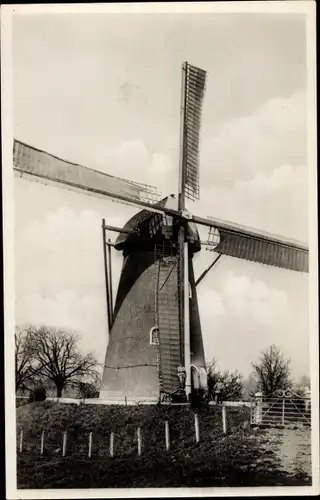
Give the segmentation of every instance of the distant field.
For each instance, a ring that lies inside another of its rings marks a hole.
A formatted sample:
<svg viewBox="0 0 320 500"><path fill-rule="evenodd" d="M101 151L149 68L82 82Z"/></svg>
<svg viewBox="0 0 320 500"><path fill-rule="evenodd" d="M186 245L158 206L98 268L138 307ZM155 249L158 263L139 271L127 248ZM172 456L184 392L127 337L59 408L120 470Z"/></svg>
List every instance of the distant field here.
<svg viewBox="0 0 320 500"><path fill-rule="evenodd" d="M226 486L311 485L310 467L303 467L299 461L292 467L284 467L281 455L275 446L269 446L268 431L249 428L249 408L227 408L227 436L222 433L221 408L212 407L204 408L198 412L200 436L200 443L195 443L194 412L186 406L139 406L131 407L117 406L73 405L46 402L24 405L17 409L17 440L23 428L24 450L17 460L18 488L74 488L143 487ZM170 451L166 452L164 426L167 419L170 427ZM308 462L309 445L307 431L301 430L301 439L305 441L305 463ZM115 432L115 456L110 459L109 452L110 432ZM61 456L62 435L66 429L68 433L66 458ZM142 441L142 456L137 456L137 427L141 427ZM45 454L40 458L40 435L45 428ZM88 459L88 435L92 431L92 457ZM281 441L278 435L277 444Z"/></svg>

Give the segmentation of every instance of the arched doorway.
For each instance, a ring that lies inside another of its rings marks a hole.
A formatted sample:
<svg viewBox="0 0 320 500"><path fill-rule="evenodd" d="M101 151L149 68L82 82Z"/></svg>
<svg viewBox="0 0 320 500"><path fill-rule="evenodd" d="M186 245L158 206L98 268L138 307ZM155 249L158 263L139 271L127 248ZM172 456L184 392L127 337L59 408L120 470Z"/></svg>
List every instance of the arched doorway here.
<svg viewBox="0 0 320 500"><path fill-rule="evenodd" d="M195 365L191 365L191 387L192 391L198 389L200 389L200 379L199 372L198 368Z"/></svg>
<svg viewBox="0 0 320 500"><path fill-rule="evenodd" d="M207 375L206 370L202 367L198 368L197 366L193 365L191 365L191 388L192 390L197 389L207 389Z"/></svg>

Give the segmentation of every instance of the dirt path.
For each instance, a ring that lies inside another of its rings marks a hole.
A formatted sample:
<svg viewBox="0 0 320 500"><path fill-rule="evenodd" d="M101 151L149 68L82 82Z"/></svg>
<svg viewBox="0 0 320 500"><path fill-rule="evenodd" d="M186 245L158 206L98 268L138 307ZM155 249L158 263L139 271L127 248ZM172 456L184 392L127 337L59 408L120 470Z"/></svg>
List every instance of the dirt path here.
<svg viewBox="0 0 320 500"><path fill-rule="evenodd" d="M263 445L266 449L270 449L275 452L279 460L281 469L291 474L295 474L299 472L307 474L310 478L312 474L311 453L311 428L303 425L298 427L290 427L282 429L278 428L269 429L264 431Z"/></svg>

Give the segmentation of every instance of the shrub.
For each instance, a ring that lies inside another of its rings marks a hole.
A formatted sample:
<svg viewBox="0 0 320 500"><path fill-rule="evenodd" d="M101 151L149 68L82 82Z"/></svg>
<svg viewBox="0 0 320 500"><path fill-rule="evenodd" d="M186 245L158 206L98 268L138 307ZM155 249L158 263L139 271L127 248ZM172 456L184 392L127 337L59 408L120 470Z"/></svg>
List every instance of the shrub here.
<svg viewBox="0 0 320 500"><path fill-rule="evenodd" d="M207 397L206 399L206 394L205 390L201 389L195 389L191 394L191 407L195 409L198 408L199 408L207 404L208 402Z"/></svg>
<svg viewBox="0 0 320 500"><path fill-rule="evenodd" d="M43 387L38 387L31 391L30 395L29 396L29 402L45 401L46 399L46 389Z"/></svg>

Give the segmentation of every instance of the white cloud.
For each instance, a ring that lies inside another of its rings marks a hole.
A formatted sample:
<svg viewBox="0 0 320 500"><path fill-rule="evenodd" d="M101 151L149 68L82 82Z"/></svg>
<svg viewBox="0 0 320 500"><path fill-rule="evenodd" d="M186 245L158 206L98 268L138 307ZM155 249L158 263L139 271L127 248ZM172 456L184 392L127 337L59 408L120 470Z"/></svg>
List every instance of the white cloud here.
<svg viewBox="0 0 320 500"><path fill-rule="evenodd" d="M95 149L93 160L91 160L91 165L98 169L116 176L151 185L156 187L166 195L172 192L176 192L177 174L177 167L167 153L157 151L150 153L143 142L139 140L132 140L120 144L116 147L111 149L107 149L103 146L99 149Z"/></svg>
<svg viewBox="0 0 320 500"><path fill-rule="evenodd" d="M292 167L286 163L276 168L269 174L260 171L250 180L236 180L232 186L216 186L202 190L201 200L194 205L193 211L203 215L211 215L229 221L233 221L254 228L304 241L308 241L308 180L307 167L303 166Z"/></svg>
<svg viewBox="0 0 320 500"><path fill-rule="evenodd" d="M201 315L201 319L204 324L206 324L212 319L218 316L223 316L226 312L222 297L218 292L212 289L205 289L198 295Z"/></svg>
<svg viewBox="0 0 320 500"><path fill-rule="evenodd" d="M39 292L46 296L54 295L65 289L75 290L82 295L99 293L104 295L103 255L101 225L101 216L97 211L85 210L77 216L69 207L60 207L55 212L51 211L47 213L44 219L32 222L16 233L16 270L17 288L25 293ZM109 201L107 207L111 208L108 218L109 225L122 226L126 221L122 205L114 204ZM114 280L119 275L120 257L116 251L114 257Z"/></svg>
<svg viewBox="0 0 320 500"><path fill-rule="evenodd" d="M279 98L267 100L253 115L231 120L222 124L218 133L213 137L208 137L209 131L203 130L203 140L201 144L200 169L201 207L205 206L206 210L215 210L215 200L231 207L234 205L233 198L238 198L235 213L241 216L242 212L249 209L251 213L256 213L260 219L255 224L259 226L264 225L265 211L265 197L269 195L268 203L278 197L276 204L281 200L284 210L292 209L291 202L299 197L306 197L307 187L307 175L305 147L306 141L305 113L305 93L299 92L286 99ZM122 177L157 186L165 195L177 190L179 138L168 136L164 142L163 151L150 152L144 143L139 139L124 142L110 150L104 145L91 152L91 165L102 170ZM264 198L261 202L261 193ZM258 205L252 210L254 204Z"/></svg>
<svg viewBox="0 0 320 500"><path fill-rule="evenodd" d="M214 138L204 137L201 153L201 200L194 205L193 211L197 211L204 215L210 215L274 233L306 241L308 237L308 168L306 164L306 125L305 121L306 107L304 92L297 92L287 99L278 98L268 100L251 116L242 117L223 124Z"/></svg>
<svg viewBox="0 0 320 500"><path fill-rule="evenodd" d="M250 372L252 362L256 360L261 352L272 344L276 344L281 350L285 356L291 358L293 374L302 374L308 370L308 327L306 323L306 317L307 311L301 305L301 299L297 301L286 289L288 285L283 279L283 288L279 289L260 280L243 275L235 275L232 271L223 270L223 279L219 279L219 272L216 273L215 278L200 289L198 293L205 350L207 359L217 358L222 369L236 369L246 375ZM211 286L215 288L209 290L205 287Z"/></svg>
<svg viewBox="0 0 320 500"><path fill-rule="evenodd" d="M202 178L206 185L230 185L239 179L250 180L259 172L269 173L283 164L290 164L294 166L306 163L306 105L304 92L297 92L287 99L278 98L268 100L250 116L246 116L224 123L215 137L204 137L201 155L201 168Z"/></svg>
<svg viewBox="0 0 320 500"><path fill-rule="evenodd" d="M246 318L250 317L251 321L274 327L277 322L285 320L288 314L288 298L285 291L269 287L262 280L251 280L245 276L236 276L229 272L227 273L225 285L222 292L222 296L229 312L236 316L242 316Z"/></svg>
<svg viewBox="0 0 320 500"><path fill-rule="evenodd" d="M265 327L274 327L277 322L287 320L290 308L289 309L288 297L285 290L280 290L268 285L261 280L257 280L251 279L246 276L237 276L231 271L225 271L223 282L218 291L207 287L211 285L211 281L202 288L200 288L199 299L202 316L204 318L207 325L215 322L216 317L221 316L226 316L236 321L249 319L257 324L261 324Z"/></svg>

